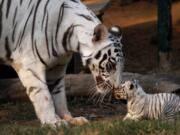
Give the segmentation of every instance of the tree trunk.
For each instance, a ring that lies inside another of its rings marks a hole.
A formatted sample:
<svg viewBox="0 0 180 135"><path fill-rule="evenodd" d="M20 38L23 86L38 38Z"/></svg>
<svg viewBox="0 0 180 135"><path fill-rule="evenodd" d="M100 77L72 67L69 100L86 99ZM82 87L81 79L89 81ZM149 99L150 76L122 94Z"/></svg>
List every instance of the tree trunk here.
<svg viewBox="0 0 180 135"><path fill-rule="evenodd" d="M171 59L171 50L172 32L172 23L171 6L171 0L158 0L158 44L159 42L158 49L158 57L159 67L160 71L164 72L168 72L171 68L171 63L170 65Z"/></svg>
<svg viewBox="0 0 180 135"><path fill-rule="evenodd" d="M166 92L172 92L178 90L179 93L180 87L180 78L179 76L163 75L144 75L132 73L123 73L124 82L125 80L129 80L133 78L139 80L144 89L149 93ZM88 96L89 94L95 86L94 80L91 74L81 74L79 75L67 75L65 79L66 90L66 94L69 96ZM9 99L13 100L16 99L25 100L23 99L28 99L26 94L25 93L25 88L24 88L19 80L20 79L3 79L5 80L0 80L0 100L5 99Z"/></svg>

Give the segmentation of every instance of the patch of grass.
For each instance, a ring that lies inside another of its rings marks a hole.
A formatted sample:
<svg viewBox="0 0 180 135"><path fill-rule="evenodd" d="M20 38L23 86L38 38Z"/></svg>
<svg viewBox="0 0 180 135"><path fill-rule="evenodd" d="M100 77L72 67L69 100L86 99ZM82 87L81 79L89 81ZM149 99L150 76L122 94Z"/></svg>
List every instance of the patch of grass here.
<svg viewBox="0 0 180 135"><path fill-rule="evenodd" d="M0 104L0 135L158 135L180 135L180 118L178 121L174 122L151 121L142 121L138 122L128 121L123 122L121 118L117 117L113 118L90 121L90 124L89 124L82 126L77 126L61 127L57 129L56 130L49 127L41 127L41 126L35 115L34 110L31 103L18 102L14 103L10 102L11 103L6 103ZM77 101L71 101L69 104L71 107L72 112L75 108L80 108L84 106L84 107L89 105L89 103L84 103L84 101L78 103Z"/></svg>
<svg viewBox="0 0 180 135"><path fill-rule="evenodd" d="M0 135L158 135L179 135L180 133L180 128L179 130L180 125L180 121L179 121L172 123L157 121L142 121L138 122L128 121L124 122L120 120L114 120L110 121L106 121L92 122L91 124L82 126L67 127L63 127L59 128L56 130L49 127L42 127L26 125L27 126L14 124L6 125L1 125L0 128Z"/></svg>

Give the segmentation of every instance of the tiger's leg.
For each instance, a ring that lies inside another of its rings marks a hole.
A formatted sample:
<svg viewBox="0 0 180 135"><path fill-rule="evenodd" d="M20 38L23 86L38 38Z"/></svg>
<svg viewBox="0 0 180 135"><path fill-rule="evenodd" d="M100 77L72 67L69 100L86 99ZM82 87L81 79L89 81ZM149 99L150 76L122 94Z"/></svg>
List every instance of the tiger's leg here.
<svg viewBox="0 0 180 135"><path fill-rule="evenodd" d="M83 117L77 117L73 118L71 114L68 110L67 106L65 90L64 78L65 74L65 67L61 65L59 65L53 68L48 71L47 72L47 79L49 88L51 92L51 94L53 98L54 103L56 112L61 118L65 120L71 124L76 125L83 125L83 124L88 122L88 120Z"/></svg>
<svg viewBox="0 0 180 135"><path fill-rule="evenodd" d="M54 106L52 98L49 92L48 87L46 83L44 67L40 64L30 64L33 66L29 66L25 68L23 67L19 68L21 69L16 70L18 74L21 81L26 88L26 92L34 107L38 118L39 118L41 123L43 124L47 124L54 127L55 126L59 126L62 124L67 124L57 116L59 115L56 115Z"/></svg>

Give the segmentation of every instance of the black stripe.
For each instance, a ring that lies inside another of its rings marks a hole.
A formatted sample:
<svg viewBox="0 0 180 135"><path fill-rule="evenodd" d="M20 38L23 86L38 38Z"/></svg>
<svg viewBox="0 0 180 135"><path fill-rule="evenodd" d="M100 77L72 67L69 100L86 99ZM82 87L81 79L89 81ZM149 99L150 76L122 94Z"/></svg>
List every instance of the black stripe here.
<svg viewBox="0 0 180 135"><path fill-rule="evenodd" d="M7 9L6 14L6 18L8 18L10 6L11 6L11 0L7 0Z"/></svg>
<svg viewBox="0 0 180 135"><path fill-rule="evenodd" d="M76 14L79 16L89 21L93 21L92 17L88 15L80 14Z"/></svg>
<svg viewBox="0 0 180 135"><path fill-rule="evenodd" d="M48 54L49 59L50 57L49 45L48 34L48 20L49 22L48 18L49 20L48 14L47 12L47 15L45 27L45 32L46 46Z"/></svg>
<svg viewBox="0 0 180 135"><path fill-rule="evenodd" d="M15 10L13 17L13 27L15 25L15 21L17 13L18 7L16 7Z"/></svg>
<svg viewBox="0 0 180 135"><path fill-rule="evenodd" d="M2 1L0 5L0 38L2 34L3 23L2 25L3 19L3 6L4 0L2 0Z"/></svg>
<svg viewBox="0 0 180 135"><path fill-rule="evenodd" d="M27 71L30 71L34 77L44 84L47 85L45 84L47 83L42 80L41 79L32 69L27 69Z"/></svg>
<svg viewBox="0 0 180 135"><path fill-rule="evenodd" d="M51 94L55 95L60 93L62 91L60 90L56 90L58 91L53 92L55 91L51 92ZM63 86L62 85L62 87L63 87Z"/></svg>
<svg viewBox="0 0 180 135"><path fill-rule="evenodd" d="M47 67L47 64L46 63L41 56L38 50L37 45L35 40L34 44L36 52L36 54L37 54L39 59L41 62L42 63Z"/></svg>
<svg viewBox="0 0 180 135"><path fill-rule="evenodd" d="M73 35L74 31L74 26L69 33L68 38L68 42L69 46L71 43L71 39ZM71 49L71 46L70 47Z"/></svg>
<svg viewBox="0 0 180 135"><path fill-rule="evenodd" d="M21 36L17 46L16 47L16 48L21 45L22 40L26 29L27 24L31 15L33 11L34 7L32 7L32 8L25 23Z"/></svg>
<svg viewBox="0 0 180 135"><path fill-rule="evenodd" d="M67 52L68 51L67 46L69 42L69 46L70 44L70 40L73 34L74 28L82 25L73 25L73 24L69 27L68 28L65 32L63 36L62 44L65 51ZM68 43L67 42L68 40Z"/></svg>
<svg viewBox="0 0 180 135"><path fill-rule="evenodd" d="M30 87L27 92L29 93L27 93L29 97L31 93L36 89L37 89L35 93L33 94L35 95L39 93L42 89L35 87Z"/></svg>
<svg viewBox="0 0 180 135"><path fill-rule="evenodd" d="M55 39L56 41L56 45L58 45L58 40L56 39L58 39L57 35L58 37L58 31L59 33L60 26L62 22L64 13L64 2L60 8L58 18L56 29Z"/></svg>
<svg viewBox="0 0 180 135"><path fill-rule="evenodd" d="M111 49L109 49L108 52L108 56L111 56Z"/></svg>
<svg viewBox="0 0 180 135"><path fill-rule="evenodd" d="M111 44L110 44L106 46L101 49L102 50L103 50L111 46Z"/></svg>
<svg viewBox="0 0 180 135"><path fill-rule="evenodd" d="M36 16L38 8L40 4L41 0L38 0L38 1L36 5L33 18L32 27L32 31L31 35L32 45L33 47L33 45L34 41L33 43L34 39L34 34L35 28Z"/></svg>
<svg viewBox="0 0 180 135"><path fill-rule="evenodd" d="M51 93L57 85L60 84L60 83L64 77L63 76L58 79L52 82L52 85L50 80L48 80L48 87Z"/></svg>
<svg viewBox="0 0 180 135"><path fill-rule="evenodd" d="M65 32L63 36L62 44L65 51L67 52L68 51L67 46L67 38L69 33L73 26L72 24Z"/></svg>
<svg viewBox="0 0 180 135"><path fill-rule="evenodd" d="M77 49L76 48L77 52L80 52L80 42L78 42Z"/></svg>
<svg viewBox="0 0 180 135"><path fill-rule="evenodd" d="M20 5L22 5L23 0L20 0Z"/></svg>
<svg viewBox="0 0 180 135"><path fill-rule="evenodd" d="M71 0L72 2L79 3L79 1L77 0Z"/></svg>
<svg viewBox="0 0 180 135"><path fill-rule="evenodd" d="M138 113L140 114L144 111L145 103L141 108L141 109Z"/></svg>
<svg viewBox="0 0 180 135"><path fill-rule="evenodd" d="M63 76L61 77L55 81L53 85L55 86L59 84L62 80L64 77Z"/></svg>
<svg viewBox="0 0 180 135"><path fill-rule="evenodd" d="M95 59L99 59L101 56L101 51L97 51L99 52L95 55Z"/></svg>
<svg viewBox="0 0 180 135"><path fill-rule="evenodd" d="M14 25L14 26L12 34L12 40L14 43L15 39L15 36L17 23Z"/></svg>
<svg viewBox="0 0 180 135"><path fill-rule="evenodd" d="M11 56L11 51L8 38L7 36L5 39L5 44L6 54L6 58L11 61L13 60L10 58Z"/></svg>
<svg viewBox="0 0 180 135"><path fill-rule="evenodd" d="M31 5L32 1L33 0L29 0L28 9L30 5Z"/></svg>
<svg viewBox="0 0 180 135"><path fill-rule="evenodd" d="M52 52L52 53L54 57L58 57L58 54L54 47L53 37L52 35L51 40Z"/></svg>
<svg viewBox="0 0 180 135"><path fill-rule="evenodd" d="M99 63L99 67L100 69L104 69L101 65L103 61L105 61L107 58L107 54L104 54L103 57Z"/></svg>
<svg viewBox="0 0 180 135"><path fill-rule="evenodd" d="M44 8L43 18L41 26L41 29L43 29L43 25L45 20L45 17L47 13L47 8L49 1L50 0L47 0L45 5Z"/></svg>
<svg viewBox="0 0 180 135"><path fill-rule="evenodd" d="M62 85L58 86L55 90L54 88L52 92L51 90L51 94L55 95L60 93L61 92L61 88L64 88L64 85Z"/></svg>
<svg viewBox="0 0 180 135"><path fill-rule="evenodd" d="M67 5L65 1L63 4L64 9L65 8L71 8L72 9L74 7L70 7L68 4Z"/></svg>

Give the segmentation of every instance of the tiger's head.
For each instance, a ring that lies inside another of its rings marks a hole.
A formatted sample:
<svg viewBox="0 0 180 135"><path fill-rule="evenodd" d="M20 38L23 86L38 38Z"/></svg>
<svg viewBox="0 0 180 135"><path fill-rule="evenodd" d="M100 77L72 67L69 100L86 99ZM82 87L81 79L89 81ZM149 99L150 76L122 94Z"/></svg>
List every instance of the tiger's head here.
<svg viewBox="0 0 180 135"><path fill-rule="evenodd" d="M144 95L145 93L143 89L139 84L137 80L132 80L134 81L126 81L126 82L122 84L120 88L114 90L114 95L115 99L125 99L125 100L135 97L139 95Z"/></svg>
<svg viewBox="0 0 180 135"><path fill-rule="evenodd" d="M120 28L116 26L110 28L108 32L107 28L104 25L100 24L94 29L94 32L92 36L91 41L89 41L87 45L85 44L81 55L82 57L83 65L84 65L89 67L92 73L96 83L96 87L97 91L96 92L105 94L111 92L112 90L120 85L122 76L122 72L124 64L124 57L122 49L122 45L121 41L122 37Z"/></svg>

